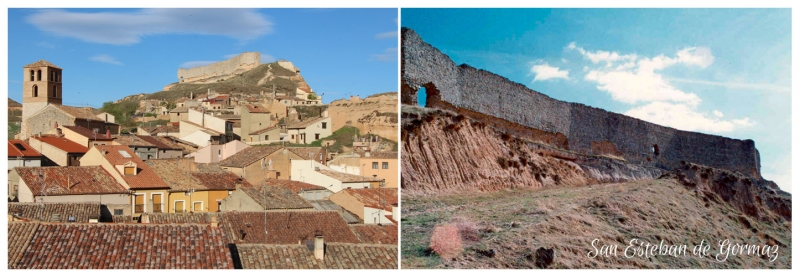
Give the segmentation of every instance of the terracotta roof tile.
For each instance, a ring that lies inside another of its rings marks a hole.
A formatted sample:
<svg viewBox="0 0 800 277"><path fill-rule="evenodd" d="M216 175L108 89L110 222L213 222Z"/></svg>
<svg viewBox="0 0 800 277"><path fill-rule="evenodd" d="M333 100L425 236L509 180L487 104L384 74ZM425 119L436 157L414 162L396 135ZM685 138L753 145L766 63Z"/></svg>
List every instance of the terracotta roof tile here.
<svg viewBox="0 0 800 277"><path fill-rule="evenodd" d="M21 140L12 139L8 141L8 158L15 157L42 157L42 155L25 142Z"/></svg>
<svg viewBox="0 0 800 277"><path fill-rule="evenodd" d="M45 60L40 60L33 63L24 66L24 68L31 67L40 67L44 66L51 67L59 69L61 69L61 68Z"/></svg>
<svg viewBox="0 0 800 277"><path fill-rule="evenodd" d="M182 119L181 124L186 124L194 126L200 128L200 131L203 131L211 135L218 136L218 135L222 135L222 133L216 131L202 126L198 124L192 123L194 122L184 121Z"/></svg>
<svg viewBox="0 0 800 277"><path fill-rule="evenodd" d="M324 159L326 155L325 150L321 147L285 147L290 151L301 157L302 159L307 160L314 159L312 160L320 161L320 156Z"/></svg>
<svg viewBox="0 0 800 277"><path fill-rule="evenodd" d="M142 161L128 146L120 145L98 145L94 148L102 153L106 153L104 156L106 160L113 165L122 165L128 162L132 162L136 164L139 170L136 175L121 175L130 188L135 189L160 188L170 188L155 172L155 171ZM123 157L120 151L126 152L129 157Z"/></svg>
<svg viewBox="0 0 800 277"><path fill-rule="evenodd" d="M171 191L189 191L190 189L201 190L207 189L196 179L192 177L190 173L183 170L177 165L176 165L174 160L169 160L165 159L161 160L156 159L152 159L144 162L155 172L155 174L160 178L169 186Z"/></svg>
<svg viewBox="0 0 800 277"><path fill-rule="evenodd" d="M251 113L270 113L270 111L263 106L262 105L248 104L246 105L244 105L248 110Z"/></svg>
<svg viewBox="0 0 800 277"><path fill-rule="evenodd" d="M319 190L328 190L324 187L315 185L298 181L277 179L268 179L264 181L266 185L279 187L286 188L290 190L296 194L302 191Z"/></svg>
<svg viewBox="0 0 800 277"><path fill-rule="evenodd" d="M32 239L17 267L25 269L233 269L232 257L220 228L208 225L114 224L41 224Z"/></svg>
<svg viewBox="0 0 800 277"><path fill-rule="evenodd" d="M236 190L240 190L246 194L263 208L266 210L283 209L313 209L313 206L306 200L290 190L286 188L274 186L260 186L256 187L241 187Z"/></svg>
<svg viewBox="0 0 800 277"><path fill-rule="evenodd" d="M8 222L8 269L14 269L22 257L38 227L40 223L30 222Z"/></svg>
<svg viewBox="0 0 800 277"><path fill-rule="evenodd" d="M253 147L248 147L237 153L219 162L220 166L241 168L251 164L281 149L281 146L255 146Z"/></svg>
<svg viewBox="0 0 800 277"><path fill-rule="evenodd" d="M137 136L139 139L151 144L155 146L157 149L162 150L181 150L181 147L169 140L162 137L152 136Z"/></svg>
<svg viewBox="0 0 800 277"><path fill-rule="evenodd" d="M243 187L251 187L252 185L246 180L240 178L237 174L230 172L227 171L223 172L195 172L189 173L203 186L208 190L232 190L237 188L237 184Z"/></svg>
<svg viewBox="0 0 800 277"><path fill-rule="evenodd" d="M357 236L358 236L362 243L379 244L391 244L398 245L398 226L396 225L361 224L351 224L350 227Z"/></svg>
<svg viewBox="0 0 800 277"><path fill-rule="evenodd" d="M62 222L67 222L70 216L75 217L75 222L89 222L89 219L98 219L101 214L101 204L98 202L88 202L86 203L8 203L8 213L18 218L46 222L50 222L56 219L60 216Z"/></svg>
<svg viewBox="0 0 800 277"><path fill-rule="evenodd" d="M157 146L145 140L138 136L134 135L113 135L115 145L131 146L144 147L157 147Z"/></svg>
<svg viewBox="0 0 800 277"><path fill-rule="evenodd" d="M65 128L70 130L80 135L90 139L103 140L113 140L113 138L107 138L105 137L105 133L99 133L95 134L94 131L82 126L62 126L60 127Z"/></svg>
<svg viewBox="0 0 800 277"><path fill-rule="evenodd" d="M398 190L395 188L379 188L351 189L350 188L337 192L337 194L341 193L350 194L367 207L380 209L382 207L384 210L391 211L393 205L398 203Z"/></svg>
<svg viewBox="0 0 800 277"><path fill-rule="evenodd" d="M47 144L51 145L68 153L85 153L89 151L89 148L86 147L65 138L61 137L31 137L31 139L35 139Z"/></svg>
<svg viewBox="0 0 800 277"><path fill-rule="evenodd" d="M279 245L257 244L239 244L237 248L243 269L398 269L397 245L382 245L339 243L326 243L324 257L321 261L315 258L313 252L305 245Z"/></svg>
<svg viewBox="0 0 800 277"><path fill-rule="evenodd" d="M207 224L211 223L211 217L217 215L217 213L148 213L147 215L149 218L149 223L154 224Z"/></svg>
<svg viewBox="0 0 800 277"><path fill-rule="evenodd" d="M326 241L337 242L358 243L359 240L337 211L283 211L249 212L232 211L220 213L220 226L224 231L229 243L259 243L282 244L294 244L304 240L313 238L316 231L322 232ZM264 236L266 229L268 237Z"/></svg>
<svg viewBox="0 0 800 277"><path fill-rule="evenodd" d="M365 182L379 182L383 179L368 176L364 176L351 174L330 170L321 169L316 171L316 172L341 181L344 183Z"/></svg>
<svg viewBox="0 0 800 277"><path fill-rule="evenodd" d="M61 110L69 115L79 119L91 120L99 122L101 120L93 114L89 108L75 107L59 105L55 104L50 104ZM105 123L108 124L115 124L113 123Z"/></svg>
<svg viewBox="0 0 800 277"><path fill-rule="evenodd" d="M20 177L30 189L34 196L77 195L81 195L88 194L92 195L101 194L124 194L128 192L116 179L100 166L70 166L66 167L15 167L14 170L18 173Z"/></svg>
<svg viewBox="0 0 800 277"><path fill-rule="evenodd" d="M186 106L182 106L184 107L177 107L172 110L168 111L171 113L185 113L189 111L189 108Z"/></svg>
<svg viewBox="0 0 800 277"><path fill-rule="evenodd" d="M180 130L178 126L173 126L167 125L169 126L157 126L146 130L151 136L155 136L160 133L179 133Z"/></svg>

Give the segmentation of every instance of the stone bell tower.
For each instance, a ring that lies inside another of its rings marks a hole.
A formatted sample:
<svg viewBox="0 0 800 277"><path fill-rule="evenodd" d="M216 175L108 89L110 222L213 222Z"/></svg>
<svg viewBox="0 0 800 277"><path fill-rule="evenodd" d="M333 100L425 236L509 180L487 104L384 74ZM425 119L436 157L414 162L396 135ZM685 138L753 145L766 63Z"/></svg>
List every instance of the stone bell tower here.
<svg viewBox="0 0 800 277"><path fill-rule="evenodd" d="M53 104L62 105L62 69L45 60L41 60L23 67L23 102L21 134L27 134L28 125L27 118L44 108L49 104Z"/></svg>

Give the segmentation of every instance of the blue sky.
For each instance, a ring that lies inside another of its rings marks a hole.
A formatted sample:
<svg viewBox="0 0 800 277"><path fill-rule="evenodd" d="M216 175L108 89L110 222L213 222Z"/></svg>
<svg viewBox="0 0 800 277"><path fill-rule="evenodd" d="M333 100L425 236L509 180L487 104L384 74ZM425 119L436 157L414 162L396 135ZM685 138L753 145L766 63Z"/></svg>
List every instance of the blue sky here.
<svg viewBox="0 0 800 277"><path fill-rule="evenodd" d="M8 90L10 98L21 102L21 84L24 65L43 59L63 68L64 104L100 107L103 102L117 100L128 95L160 91L166 85L177 81L177 68L203 65L223 60L243 52L261 52L262 63L284 58L299 67L304 78L315 92L324 94L324 103L354 95L368 96L373 94L398 90L397 36L398 22L398 9L383 9L8 9Z"/></svg>
<svg viewBox="0 0 800 277"><path fill-rule="evenodd" d="M791 11L787 9L402 9L401 25L415 30L424 40L448 55L457 64L463 63L493 72L560 100L581 103L683 130L714 134L740 139L753 139L761 155L762 176L774 181L785 190L791 191Z"/></svg>

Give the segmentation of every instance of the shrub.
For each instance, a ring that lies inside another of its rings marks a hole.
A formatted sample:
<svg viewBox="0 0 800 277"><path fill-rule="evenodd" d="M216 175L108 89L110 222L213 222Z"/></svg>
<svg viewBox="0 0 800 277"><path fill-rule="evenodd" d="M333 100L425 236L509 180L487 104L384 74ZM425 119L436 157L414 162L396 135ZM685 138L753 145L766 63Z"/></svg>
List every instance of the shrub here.
<svg viewBox="0 0 800 277"><path fill-rule="evenodd" d="M443 225L439 225L434 228L432 236L430 240L430 249L445 260L449 260L460 254L463 249L462 248L461 238L457 226L450 224Z"/></svg>

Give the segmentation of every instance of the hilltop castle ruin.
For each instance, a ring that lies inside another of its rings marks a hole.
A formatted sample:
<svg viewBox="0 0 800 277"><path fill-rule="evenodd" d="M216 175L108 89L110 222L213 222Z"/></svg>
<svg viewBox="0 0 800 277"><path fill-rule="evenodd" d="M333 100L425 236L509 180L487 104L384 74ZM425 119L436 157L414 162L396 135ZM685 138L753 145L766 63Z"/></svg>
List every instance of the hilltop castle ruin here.
<svg viewBox="0 0 800 277"><path fill-rule="evenodd" d="M733 139L719 136L679 130L577 103L572 103L556 100L498 75L466 65L457 66L449 57L424 41L412 29L402 28L401 71L402 76L401 103L409 105L417 105L417 93L420 88L426 88L426 106L450 110L491 121L495 127L522 137L531 138L551 144L560 148L591 155L610 155L619 156L632 163L653 166L667 170L678 167L681 161L692 162L718 168L737 171L760 179L760 160L754 141Z"/></svg>
<svg viewBox="0 0 800 277"><path fill-rule="evenodd" d="M208 82L215 81L221 78L226 78L231 75L237 74L254 68L260 65L260 52L245 52L230 59L214 63L204 66L189 68L190 69L179 68L177 74L178 82L182 83L187 82Z"/></svg>

